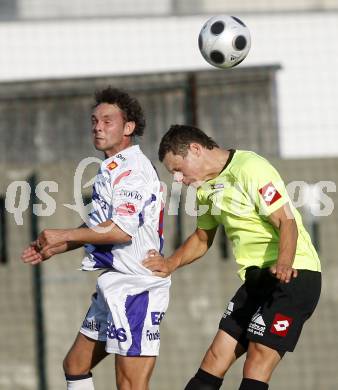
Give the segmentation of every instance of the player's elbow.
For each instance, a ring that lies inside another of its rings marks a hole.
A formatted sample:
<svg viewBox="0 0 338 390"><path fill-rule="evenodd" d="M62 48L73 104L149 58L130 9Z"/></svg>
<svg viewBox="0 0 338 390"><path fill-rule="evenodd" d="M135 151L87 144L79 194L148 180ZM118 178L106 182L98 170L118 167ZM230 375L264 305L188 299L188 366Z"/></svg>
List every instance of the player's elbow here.
<svg viewBox="0 0 338 390"><path fill-rule="evenodd" d="M123 244L131 242L132 238L131 236L116 224L112 221L107 221L99 225L102 230L103 227L103 234L102 238L104 242L102 243L105 244Z"/></svg>
<svg viewBox="0 0 338 390"><path fill-rule="evenodd" d="M121 236L121 243L128 243L132 241L132 237L126 233L123 233Z"/></svg>
<svg viewBox="0 0 338 390"><path fill-rule="evenodd" d="M126 244L132 241L132 237L128 234L122 231L118 231L120 232L115 232L110 234L108 233L105 238L106 243L125 244Z"/></svg>

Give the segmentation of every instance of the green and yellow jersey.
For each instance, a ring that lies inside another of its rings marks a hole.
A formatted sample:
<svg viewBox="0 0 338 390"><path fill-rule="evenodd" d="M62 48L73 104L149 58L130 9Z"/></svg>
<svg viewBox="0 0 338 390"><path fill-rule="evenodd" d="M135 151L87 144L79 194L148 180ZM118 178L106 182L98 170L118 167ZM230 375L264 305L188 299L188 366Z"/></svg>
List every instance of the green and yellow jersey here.
<svg viewBox="0 0 338 390"><path fill-rule="evenodd" d="M306 269L320 272L320 262L309 235L303 226L302 219L298 211L293 207L286 190L285 185L276 169L264 158L251 151L231 150L228 161L222 172L216 177L208 181L197 189L197 206L199 211L197 221L198 228L206 230L213 229L218 225L222 224L228 237L231 241L236 262L240 265L239 275L244 281L246 269L251 266L257 266L263 269L272 265L277 261L279 242L279 230L269 222L268 216L288 202L298 227L298 238L296 252L293 267L297 269Z"/></svg>

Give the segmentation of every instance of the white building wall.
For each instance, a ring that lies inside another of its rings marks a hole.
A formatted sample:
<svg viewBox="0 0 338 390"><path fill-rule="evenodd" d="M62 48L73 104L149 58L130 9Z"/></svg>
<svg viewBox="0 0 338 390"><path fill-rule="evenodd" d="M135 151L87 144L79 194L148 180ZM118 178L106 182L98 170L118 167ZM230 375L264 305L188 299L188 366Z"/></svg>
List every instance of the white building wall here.
<svg viewBox="0 0 338 390"><path fill-rule="evenodd" d="M202 69L209 67L198 53L197 38L199 30L207 16L194 16L192 17L107 19L78 20L48 22L0 23L0 82L19 80L92 76L167 71ZM285 157L334 156L338 155L338 71L338 13L288 13L284 14L247 15L242 17L250 28L252 35L252 49L247 59L240 66L281 63L283 69L279 72L278 81L282 153Z"/></svg>
<svg viewBox="0 0 338 390"><path fill-rule="evenodd" d="M336 0L265 0L258 0L254 1L250 0L229 0L225 1L217 0L198 0L199 7L199 11L204 13L209 12L213 13L218 12L226 12L229 10L240 12L256 12L278 11L276 12L285 11L290 11L328 9L333 9L338 7L338 4ZM194 1L182 1L180 7L192 13L194 6L193 8Z"/></svg>
<svg viewBox="0 0 338 390"><path fill-rule="evenodd" d="M156 15L167 14L171 12L172 3L171 0L158 0L154 1L144 0L94 0L56 0L18 0L17 13L18 18L26 19L41 18L83 17L125 15Z"/></svg>
<svg viewBox="0 0 338 390"><path fill-rule="evenodd" d="M338 0L258 0L254 1L250 0L229 0L225 1L219 0L125 0L56 0L7 0L7 9L9 1L15 2L16 14L19 19L78 17L91 17L106 16L111 17L123 15L144 15L185 14L230 13L255 12L305 11L338 9Z"/></svg>

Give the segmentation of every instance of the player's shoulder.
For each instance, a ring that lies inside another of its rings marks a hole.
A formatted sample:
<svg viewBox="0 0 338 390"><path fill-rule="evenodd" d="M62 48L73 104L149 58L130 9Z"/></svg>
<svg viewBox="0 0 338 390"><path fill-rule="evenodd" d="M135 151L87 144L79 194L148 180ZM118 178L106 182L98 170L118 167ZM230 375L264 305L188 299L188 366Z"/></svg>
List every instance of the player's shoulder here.
<svg viewBox="0 0 338 390"><path fill-rule="evenodd" d="M234 155L233 163L231 166L231 170L235 175L259 173L261 169L266 169L266 167L271 166L268 160L262 156L252 151L244 150L236 150L235 157Z"/></svg>
<svg viewBox="0 0 338 390"><path fill-rule="evenodd" d="M157 177L155 170L151 162L144 154L138 145L134 145L121 151L115 155L105 160L102 165L102 169L106 171L110 176L113 183L122 175L124 177L128 176L130 180L136 181L139 180L142 182L145 181L150 180Z"/></svg>
<svg viewBox="0 0 338 390"><path fill-rule="evenodd" d="M264 157L260 155L253 151L247 150L236 150L235 155L235 161L241 165L249 165L257 163L259 164L263 161L267 161Z"/></svg>
<svg viewBox="0 0 338 390"><path fill-rule="evenodd" d="M107 171L113 176L120 173L125 170L130 169L137 170L140 166L140 160L143 154L137 144L132 146L123 150L112 156L103 161L102 165L102 169Z"/></svg>

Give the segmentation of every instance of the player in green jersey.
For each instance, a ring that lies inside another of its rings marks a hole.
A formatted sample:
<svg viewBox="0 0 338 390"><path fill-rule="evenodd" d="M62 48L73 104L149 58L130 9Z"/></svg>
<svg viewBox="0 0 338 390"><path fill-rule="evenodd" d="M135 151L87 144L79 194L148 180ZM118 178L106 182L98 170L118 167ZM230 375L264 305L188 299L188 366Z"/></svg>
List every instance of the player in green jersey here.
<svg viewBox="0 0 338 390"><path fill-rule="evenodd" d="M174 180L197 187L197 204L200 211L195 232L169 257L165 259L153 253L143 264L156 275L166 277L177 269L194 261L203 256L212 244L218 225L223 225L226 233L230 240L243 284L231 299L219 324L219 329L196 374L186 386L185 390L213 390L220 389L224 375L237 358L246 353L242 381L238 390L266 390L273 371L285 353L294 350L304 323L312 314L319 299L321 284L320 262L311 240L302 223L301 216L291 203L284 184L279 174L266 159L250 151L221 149L214 141L198 128L182 125L173 125L162 138L159 149L159 158L170 172L174 174Z"/></svg>

